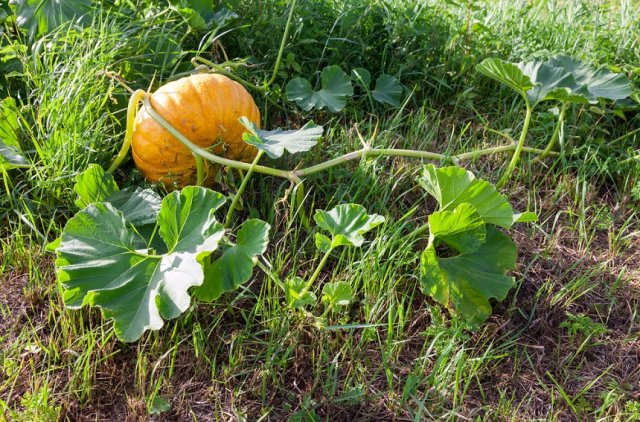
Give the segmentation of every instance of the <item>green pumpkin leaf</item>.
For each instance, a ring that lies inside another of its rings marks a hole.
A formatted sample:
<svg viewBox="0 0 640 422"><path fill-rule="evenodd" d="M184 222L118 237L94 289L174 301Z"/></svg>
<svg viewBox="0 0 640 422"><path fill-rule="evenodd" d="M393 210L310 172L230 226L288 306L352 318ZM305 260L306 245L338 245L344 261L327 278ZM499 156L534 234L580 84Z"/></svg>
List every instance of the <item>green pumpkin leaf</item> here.
<svg viewBox="0 0 640 422"><path fill-rule="evenodd" d="M353 88L350 80L346 73L338 66L332 65L324 68L321 73L321 89L318 91L314 91L311 85L306 79L300 78L294 78L287 84L286 93L288 100L296 102L304 111L326 108L332 112L339 112L346 106L346 97L353 96Z"/></svg>
<svg viewBox="0 0 640 422"><path fill-rule="evenodd" d="M322 301L324 303L331 309L335 309L339 307L348 305L353 299L353 294L351 286L347 282L341 281L340 282L326 283L323 288Z"/></svg>
<svg viewBox="0 0 640 422"><path fill-rule="evenodd" d="M238 120L250 131L243 134L243 141L265 152L270 158L274 159L279 158L283 155L285 150L292 154L309 151L314 147L322 136L323 132L323 127L310 122L306 123L302 128L295 130L290 130L284 131L279 128L275 130L269 131L258 129L255 124L243 116Z"/></svg>
<svg viewBox="0 0 640 422"><path fill-rule="evenodd" d="M438 201L441 211L452 210L464 202L473 205L484 222L507 228L512 227L514 211L506 198L497 191L495 187L488 182L477 178L471 172L456 166L438 168L431 164L423 167L423 173L418 183Z"/></svg>
<svg viewBox="0 0 640 422"><path fill-rule="evenodd" d="M475 251L484 243L486 236L486 229L485 224L480 216L472 205L468 203L462 203L456 207L453 211L442 211L436 212L429 216L429 220L430 236L439 240L445 243L459 253L466 253Z"/></svg>
<svg viewBox="0 0 640 422"><path fill-rule="evenodd" d="M377 79L375 88L372 92L372 95L375 100L381 103L385 103L394 106L399 106L403 88L399 81L391 75L383 74Z"/></svg>
<svg viewBox="0 0 640 422"><path fill-rule="evenodd" d="M77 22L85 24L91 22L91 17L89 14L92 8L92 2L88 0L10 0L10 3L15 7L16 23L19 27L26 29L31 38L45 34L66 22L71 21Z"/></svg>
<svg viewBox="0 0 640 422"><path fill-rule="evenodd" d="M16 168L26 168L32 166L29 162L21 153L18 148L13 146L9 146L4 143L3 139L0 138L0 166L1 166L7 169Z"/></svg>
<svg viewBox="0 0 640 422"><path fill-rule="evenodd" d="M163 319L175 318L187 309L190 303L188 288L202 284L204 277L201 261L218 247L218 243L224 233L223 227L215 220L214 211L225 201L222 195L204 188L191 186L170 194L163 200L158 217L158 229L168 252L159 256L146 249L138 249L138 235L125 220L123 213L108 203L97 202L89 205L69 220L64 229L57 250L57 278L64 291L63 298L65 305L72 309L87 305L100 307L104 318L113 318L116 336L126 342L136 341L147 330L158 330L164 325Z"/></svg>
<svg viewBox="0 0 640 422"><path fill-rule="evenodd" d="M314 218L318 226L331 233L332 237L330 241L328 237L320 233L316 234L316 244L322 252L326 252L330 248L334 248L338 246L361 246L364 241L364 234L381 224L385 221L384 217L376 214L367 215L366 210L362 205L356 204L342 204L337 206L329 212L322 210L316 210Z"/></svg>
<svg viewBox="0 0 640 422"><path fill-rule="evenodd" d="M498 59L487 59L477 66L477 70L484 74L509 86L521 95L527 98L530 104L534 105L547 100L556 100L575 103L597 103L600 98L610 100L622 100L631 96L633 92L629 79L623 74L611 72L605 67L595 69L583 62L565 55L557 55L545 61L536 60L528 62L511 63ZM528 77L531 87L524 83Z"/></svg>
<svg viewBox="0 0 640 422"><path fill-rule="evenodd" d="M579 94L584 94L586 100L592 103L596 103L599 98L610 100L621 100L630 97L633 92L630 81L624 74L612 72L605 67L595 69L583 62L565 55L556 55L545 62L550 66L561 69L571 75L577 85L570 90Z"/></svg>
<svg viewBox="0 0 640 422"><path fill-rule="evenodd" d="M288 306L295 308L301 308L307 306L313 306L317 301L316 295L311 291L306 288L306 282L299 277L295 277L285 282L285 296Z"/></svg>
<svg viewBox="0 0 640 422"><path fill-rule="evenodd" d="M83 208L92 203L97 202L102 202L115 193L120 191L112 175L106 172L98 164L90 164L86 170L76 176L76 182L73 189L78 196L75 203L78 208Z"/></svg>
<svg viewBox="0 0 640 422"><path fill-rule="evenodd" d="M83 208L92 203L99 202L107 202L123 213L126 221L131 224L138 227L144 225L155 224L157 216L160 210L161 202L160 196L154 190L137 188L133 189L127 189L120 191L112 175L106 172L98 164L91 164L86 170L77 176L74 190L78 196L75 203L79 208Z"/></svg>
<svg viewBox="0 0 640 422"><path fill-rule="evenodd" d="M484 242L477 246L481 239L480 231L476 228L470 227L468 235L462 236L466 222L457 218L455 211L446 215L434 216L443 212L438 212L429 217L429 225L432 231L428 245L421 255L421 286L423 291L445 307L454 309L472 324L480 324L491 314L492 310L489 299L503 300L514 283L514 278L506 275L507 271L515 269L517 249L510 239L492 226L487 226ZM455 256L443 258L438 256L436 246L439 244L449 246L462 252ZM452 238L445 235L454 231L458 232L456 238L457 244L448 243Z"/></svg>
<svg viewBox="0 0 640 422"><path fill-rule="evenodd" d="M232 291L250 279L255 265L254 257L263 254L266 250L269 240L270 224L257 219L250 219L243 223L237 234L237 243L224 249L222 256L209 264L205 264L205 276L204 283L195 290L195 295L201 300L210 302L218 298L225 292Z"/></svg>
<svg viewBox="0 0 640 422"><path fill-rule="evenodd" d="M526 98L526 92L535 85L528 76L515 64L496 58L489 58L484 60L476 66L476 70L482 74L506 85L510 87L524 98Z"/></svg>
<svg viewBox="0 0 640 422"><path fill-rule="evenodd" d="M368 89L371 82L371 75L368 70L364 68L359 67L352 69L351 74L352 78L357 84L366 89Z"/></svg>
<svg viewBox="0 0 640 422"><path fill-rule="evenodd" d="M10 147L19 152L20 145L18 138L18 117L19 113L14 98L8 97L0 101L0 141L5 147Z"/></svg>

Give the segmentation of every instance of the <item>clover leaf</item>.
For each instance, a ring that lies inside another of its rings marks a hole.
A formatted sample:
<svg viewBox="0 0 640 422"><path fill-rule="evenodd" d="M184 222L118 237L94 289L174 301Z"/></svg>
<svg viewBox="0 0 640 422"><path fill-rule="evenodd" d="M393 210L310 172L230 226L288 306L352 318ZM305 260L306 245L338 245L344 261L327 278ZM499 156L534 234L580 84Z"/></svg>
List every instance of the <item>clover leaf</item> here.
<svg viewBox="0 0 640 422"><path fill-rule="evenodd" d="M365 208L361 205L357 204L342 204L337 206L329 212L322 210L316 210L314 218L318 226L328 231L332 236L330 240L326 235L319 233L316 234L316 245L321 251L325 252L338 246L349 245L359 247L364 241L364 234L381 224L385 221L384 217L376 214L368 215Z"/></svg>
<svg viewBox="0 0 640 422"><path fill-rule="evenodd" d="M137 340L147 330L158 330L164 325L163 319L175 318L189 307L190 300L188 288L202 284L204 277L201 260L216 250L225 230L217 221L213 212L226 201L222 195L204 188L191 186L170 194L163 199L157 221L157 228L168 252L159 255L148 249L139 249L138 233L126 222L123 212L108 203L98 202L89 205L69 220L64 229L56 253L57 279L64 291L63 298L66 307L73 309L87 305L100 307L104 318L113 318L116 335L119 339L129 342Z"/></svg>
<svg viewBox="0 0 640 422"><path fill-rule="evenodd" d="M321 89L318 91L314 91L310 83L305 79L298 77L291 80L286 87L286 93L288 100L296 102L304 111L309 111L313 109L321 109L326 107L330 112L339 112L346 106L346 97L353 96L353 88L350 80L346 73L338 66L332 65L324 68L321 73Z"/></svg>
<svg viewBox="0 0 640 422"><path fill-rule="evenodd" d="M308 151L316 145L323 133L323 127L310 122L306 123L302 128L295 130L288 130L284 131L279 128L275 130L269 131L258 129L255 124L243 116L238 120L250 131L243 134L243 141L265 152L270 158L274 159L279 158L283 155L285 150L292 154Z"/></svg>
<svg viewBox="0 0 640 422"><path fill-rule="evenodd" d="M205 263L205 276L204 283L195 290L195 295L201 300L210 302L218 298L225 292L234 290L241 284L249 280L253 272L255 257L265 252L269 241L269 235L270 225L263 221L256 219L251 219L244 222L238 232L236 244L226 247L222 255L209 264Z"/></svg>

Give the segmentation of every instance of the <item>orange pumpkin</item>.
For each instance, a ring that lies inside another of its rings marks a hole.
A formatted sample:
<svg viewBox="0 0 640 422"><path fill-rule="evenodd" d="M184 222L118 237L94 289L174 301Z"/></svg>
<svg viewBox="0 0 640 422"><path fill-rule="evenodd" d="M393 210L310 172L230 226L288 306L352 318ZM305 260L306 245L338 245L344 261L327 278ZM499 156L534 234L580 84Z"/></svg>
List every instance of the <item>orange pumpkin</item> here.
<svg viewBox="0 0 640 422"><path fill-rule="evenodd" d="M258 150L242 141L242 135L248 130L237 120L244 115L260 128L260 113L253 99L243 86L227 77L219 74L195 74L169 83L158 89L150 98L151 106L177 130L198 146L208 149L215 154L230 159L249 162L255 158ZM197 174L195 160L190 150L155 121L142 107L135 120L131 145L133 158L136 166L150 182L160 181L169 187L195 184ZM211 182L215 173L214 165L205 161L206 181Z"/></svg>

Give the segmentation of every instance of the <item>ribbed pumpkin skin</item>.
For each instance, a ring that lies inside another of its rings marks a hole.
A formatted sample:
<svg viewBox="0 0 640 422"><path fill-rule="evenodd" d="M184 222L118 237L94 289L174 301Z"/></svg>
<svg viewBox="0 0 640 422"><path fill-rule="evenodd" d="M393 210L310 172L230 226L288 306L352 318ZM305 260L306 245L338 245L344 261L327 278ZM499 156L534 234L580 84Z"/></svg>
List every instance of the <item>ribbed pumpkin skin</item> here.
<svg viewBox="0 0 640 422"><path fill-rule="evenodd" d="M256 149L242 141L242 134L248 130L237 120L242 116L246 116L260 128L260 113L252 97L240 84L223 75L215 74L195 74L169 83L158 89L150 98L153 108L176 129L194 143L204 148L216 145L210 152L229 159L251 162L257 153ZM161 181L170 188L175 183L178 187L196 183L196 165L195 160L189 149L158 124L142 107L135 120L132 141L132 155L136 166L149 182ZM214 170L205 160L208 181L213 180Z"/></svg>

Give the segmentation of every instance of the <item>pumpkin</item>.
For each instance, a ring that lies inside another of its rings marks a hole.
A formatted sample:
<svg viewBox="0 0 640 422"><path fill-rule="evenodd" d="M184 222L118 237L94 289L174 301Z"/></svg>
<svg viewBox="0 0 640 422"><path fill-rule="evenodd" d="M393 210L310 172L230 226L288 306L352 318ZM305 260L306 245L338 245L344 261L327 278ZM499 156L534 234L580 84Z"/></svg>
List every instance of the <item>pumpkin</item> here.
<svg viewBox="0 0 640 422"><path fill-rule="evenodd" d="M245 116L260 128L260 113L253 99L243 86L227 77L219 74L195 74L165 84L149 97L153 108L177 130L198 146L209 149L214 154L235 160L249 162L255 158L257 150L243 141L242 136L247 130L238 120L241 116ZM189 149L166 130L147 113L143 107L135 118L131 144L133 158L136 166L149 182L162 182L169 188L176 186L180 187L195 183L197 175L195 159ZM206 182L211 182L216 170L211 163L205 161Z"/></svg>

